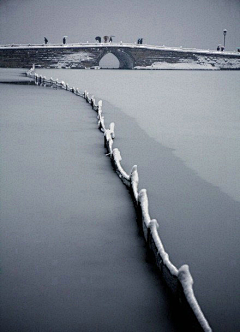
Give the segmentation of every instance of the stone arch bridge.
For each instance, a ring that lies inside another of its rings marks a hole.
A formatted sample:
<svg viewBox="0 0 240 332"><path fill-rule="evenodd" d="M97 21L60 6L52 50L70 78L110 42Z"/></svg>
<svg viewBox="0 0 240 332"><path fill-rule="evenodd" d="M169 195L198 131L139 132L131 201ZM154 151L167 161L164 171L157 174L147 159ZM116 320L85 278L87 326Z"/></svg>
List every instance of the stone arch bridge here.
<svg viewBox="0 0 240 332"><path fill-rule="evenodd" d="M36 67L51 68L77 68L82 69L97 68L101 60L106 54L111 53L119 60L119 69L139 69L143 68L152 69L164 69L173 68L180 66L180 69L210 69L240 69L240 53L234 52L224 52L204 50L176 48L161 46L153 46L141 44L131 44L115 43L95 44L85 43L87 44L45 45L0 45L0 67L11 68L17 67L21 68L31 67L34 63ZM191 68L186 68L188 64L193 65Z"/></svg>

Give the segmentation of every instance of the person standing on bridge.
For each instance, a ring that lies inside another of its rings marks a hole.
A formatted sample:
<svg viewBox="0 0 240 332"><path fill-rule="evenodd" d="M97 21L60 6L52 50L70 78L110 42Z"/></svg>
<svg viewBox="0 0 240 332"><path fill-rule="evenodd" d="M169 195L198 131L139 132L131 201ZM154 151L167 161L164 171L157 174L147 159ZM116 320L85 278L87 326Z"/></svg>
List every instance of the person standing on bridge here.
<svg viewBox="0 0 240 332"><path fill-rule="evenodd" d="M63 44L65 45L66 44L66 40L67 36L64 36L63 39Z"/></svg>
<svg viewBox="0 0 240 332"><path fill-rule="evenodd" d="M45 45L47 45L48 41L48 40L45 36L44 39Z"/></svg>
<svg viewBox="0 0 240 332"><path fill-rule="evenodd" d="M101 43L101 38L102 37L98 36L94 39L100 42L98 43Z"/></svg>

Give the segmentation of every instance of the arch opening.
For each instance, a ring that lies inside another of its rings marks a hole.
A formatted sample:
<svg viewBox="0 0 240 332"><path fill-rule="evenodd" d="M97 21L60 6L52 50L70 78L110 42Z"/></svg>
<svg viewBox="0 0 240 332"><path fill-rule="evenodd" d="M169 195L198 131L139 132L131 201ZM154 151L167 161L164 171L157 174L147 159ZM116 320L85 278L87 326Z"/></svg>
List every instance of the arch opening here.
<svg viewBox="0 0 240 332"><path fill-rule="evenodd" d="M120 65L119 59L112 53L106 53L101 59L99 63L99 66L104 69L119 69Z"/></svg>
<svg viewBox="0 0 240 332"><path fill-rule="evenodd" d="M102 52L97 61L98 65L103 68L105 67L103 67L101 66L102 62L101 60L106 56L112 57L111 60L111 62L113 58L115 62L117 60L114 58L117 58L118 62L119 62L117 67L114 67L113 68L112 63L110 68L128 69L133 69L135 64L135 60L132 56L131 54L120 48L116 49L117 48L108 48ZM107 61L107 64L105 68L108 68L109 68L109 64ZM116 62L115 65L116 66Z"/></svg>

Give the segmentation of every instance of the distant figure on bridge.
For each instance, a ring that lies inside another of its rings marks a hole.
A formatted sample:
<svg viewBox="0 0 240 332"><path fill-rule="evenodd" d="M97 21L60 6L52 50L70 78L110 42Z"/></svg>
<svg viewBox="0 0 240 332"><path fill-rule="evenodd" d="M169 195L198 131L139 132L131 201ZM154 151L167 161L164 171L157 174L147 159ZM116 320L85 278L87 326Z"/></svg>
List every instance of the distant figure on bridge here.
<svg viewBox="0 0 240 332"><path fill-rule="evenodd" d="M63 44L65 45L66 44L66 40L67 36L64 36L63 39Z"/></svg>
<svg viewBox="0 0 240 332"><path fill-rule="evenodd" d="M137 42L137 44L142 44L143 42L143 38L139 38Z"/></svg>
<svg viewBox="0 0 240 332"><path fill-rule="evenodd" d="M45 36L44 38L45 46L48 42L48 40Z"/></svg>
<svg viewBox="0 0 240 332"><path fill-rule="evenodd" d="M111 35L109 39L109 42L112 42L114 40L112 38L116 36Z"/></svg>
<svg viewBox="0 0 240 332"><path fill-rule="evenodd" d="M102 37L98 36L94 39L100 42L98 43L101 43L101 38Z"/></svg>
<svg viewBox="0 0 240 332"><path fill-rule="evenodd" d="M104 37L104 41L106 44L109 40L109 36L104 36L103 39Z"/></svg>
<svg viewBox="0 0 240 332"><path fill-rule="evenodd" d="M224 51L224 45L223 47L220 43L220 45L218 45L217 50L218 51Z"/></svg>

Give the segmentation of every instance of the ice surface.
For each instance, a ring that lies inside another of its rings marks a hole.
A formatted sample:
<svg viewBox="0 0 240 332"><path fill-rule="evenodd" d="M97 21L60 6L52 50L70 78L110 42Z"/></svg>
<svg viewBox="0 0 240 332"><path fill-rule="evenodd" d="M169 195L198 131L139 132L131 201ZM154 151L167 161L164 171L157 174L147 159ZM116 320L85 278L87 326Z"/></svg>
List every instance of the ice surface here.
<svg viewBox="0 0 240 332"><path fill-rule="evenodd" d="M49 331L128 331L130 326L133 331L156 331L160 325L166 331L179 331L168 315L167 295L160 283L156 288L156 276L145 262L145 248L136 233L135 213L126 191L109 166L109 161L99 148L99 133L92 125L93 116L89 122L90 109L84 100L62 91L28 85L0 84L1 96L1 179L1 284L0 291L1 331L32 331L36 330ZM27 77L20 77L24 82Z"/></svg>

